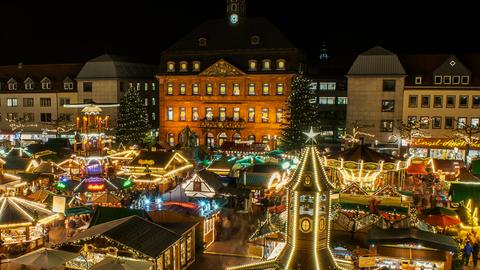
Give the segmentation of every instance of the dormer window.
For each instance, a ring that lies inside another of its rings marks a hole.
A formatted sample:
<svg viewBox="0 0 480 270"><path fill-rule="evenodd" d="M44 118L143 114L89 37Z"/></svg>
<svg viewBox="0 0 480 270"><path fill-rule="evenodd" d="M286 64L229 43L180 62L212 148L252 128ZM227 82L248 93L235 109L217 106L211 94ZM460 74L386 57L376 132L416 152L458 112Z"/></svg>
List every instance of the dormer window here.
<svg viewBox="0 0 480 270"><path fill-rule="evenodd" d="M41 85L43 90L46 90L51 89L51 80L49 78L45 77L41 80Z"/></svg>
<svg viewBox="0 0 480 270"><path fill-rule="evenodd" d="M277 66L276 64L277 70L285 70L285 60L283 59L278 59L277 62Z"/></svg>
<svg viewBox="0 0 480 270"><path fill-rule="evenodd" d="M263 64L262 69L265 70L270 70L271 68L271 61L267 59L266 59L262 61Z"/></svg>
<svg viewBox="0 0 480 270"><path fill-rule="evenodd" d="M64 90L73 90L73 81L68 77L66 78L65 78L63 82L64 88Z"/></svg>
<svg viewBox="0 0 480 270"><path fill-rule="evenodd" d="M207 45L207 39L203 37L202 37L198 39L198 45L201 47L206 47Z"/></svg>
<svg viewBox="0 0 480 270"><path fill-rule="evenodd" d="M259 45L260 41L260 37L257 35L255 35L251 37L250 40L251 45Z"/></svg>
<svg viewBox="0 0 480 270"><path fill-rule="evenodd" d="M181 61L180 64L180 72L186 72L188 71L187 66L187 62L185 61Z"/></svg>
<svg viewBox="0 0 480 270"><path fill-rule="evenodd" d="M469 78L471 77L467 76L462 76L461 79L461 83L464 84L469 84Z"/></svg>
<svg viewBox="0 0 480 270"><path fill-rule="evenodd" d="M198 61L193 61L193 71L200 71L200 62Z"/></svg>
<svg viewBox="0 0 480 270"><path fill-rule="evenodd" d="M440 76L436 75L435 77L434 75L434 83L437 84L441 84L442 82L442 76Z"/></svg>
<svg viewBox="0 0 480 270"><path fill-rule="evenodd" d="M15 79L11 78L7 83L8 85L8 89L11 90L17 90L17 83Z"/></svg>
<svg viewBox="0 0 480 270"><path fill-rule="evenodd" d="M451 76L443 76L443 83L446 84L451 84Z"/></svg>
<svg viewBox="0 0 480 270"><path fill-rule="evenodd" d="M33 90L34 88L34 84L33 80L29 77L26 77L28 78L24 81L25 89L26 90Z"/></svg>
<svg viewBox="0 0 480 270"><path fill-rule="evenodd" d="M415 79L415 85L421 85L422 83L422 78L423 80L422 76L416 76Z"/></svg>
<svg viewBox="0 0 480 270"><path fill-rule="evenodd" d="M175 62L171 61L170 61L168 62L167 63L167 72L174 72L175 70Z"/></svg>
<svg viewBox="0 0 480 270"><path fill-rule="evenodd" d="M452 84L460 84L460 76L456 75L458 76L452 76Z"/></svg>
<svg viewBox="0 0 480 270"><path fill-rule="evenodd" d="M249 60L249 70L252 71L256 71L257 69L257 61L255 60Z"/></svg>

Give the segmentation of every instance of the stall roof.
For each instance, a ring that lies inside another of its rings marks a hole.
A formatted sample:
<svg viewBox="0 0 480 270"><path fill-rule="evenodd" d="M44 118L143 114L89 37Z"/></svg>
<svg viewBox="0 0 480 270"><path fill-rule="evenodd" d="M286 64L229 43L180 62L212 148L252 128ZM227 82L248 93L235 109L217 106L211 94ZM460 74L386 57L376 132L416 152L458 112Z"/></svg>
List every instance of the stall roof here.
<svg viewBox="0 0 480 270"><path fill-rule="evenodd" d="M455 179L461 182L476 182L480 183L480 179L472 174L467 168L463 167L461 169L460 167L459 173L460 174L456 175Z"/></svg>
<svg viewBox="0 0 480 270"><path fill-rule="evenodd" d="M92 217L89 227L91 227L108 222L119 219L131 216L138 216L142 218L147 219L151 221L151 219L146 211L138 209L123 208L107 207L97 206Z"/></svg>
<svg viewBox="0 0 480 270"><path fill-rule="evenodd" d="M466 201L469 199L476 200L480 200L480 183L472 182L452 182L450 186L449 195L451 195L453 203L454 202Z"/></svg>
<svg viewBox="0 0 480 270"><path fill-rule="evenodd" d="M358 144L358 145L340 152L331 155L327 158L334 159L342 159L346 161L359 161L361 160L365 162L378 162L382 161L387 162L394 162L398 160L395 157L390 155L378 152L374 150L363 144Z"/></svg>
<svg viewBox="0 0 480 270"><path fill-rule="evenodd" d="M433 161L433 165L435 172L440 171L440 170L444 173L456 173L460 168L464 167L464 165L463 161L459 160L455 160L437 159L432 159Z"/></svg>
<svg viewBox="0 0 480 270"><path fill-rule="evenodd" d="M137 216L131 216L115 220L91 227L66 241L61 245L79 241L81 241L102 236L138 251L152 258L157 258L170 246L179 240L181 236L173 231L147 220Z"/></svg>
<svg viewBox="0 0 480 270"><path fill-rule="evenodd" d="M414 243L422 245L422 246L436 249L456 252L458 249L455 241L449 236L434 233L411 228L402 229L389 229L385 230L377 229L373 229L368 232L368 239L371 243L380 244L395 244Z"/></svg>
<svg viewBox="0 0 480 270"><path fill-rule="evenodd" d="M1 197L0 200L1 209L0 212L0 226L8 227L12 226L13 227L18 224L33 224L36 220L40 222L43 220L46 220L57 214L44 207L44 205L16 197ZM34 217L37 216L38 218Z"/></svg>
<svg viewBox="0 0 480 270"><path fill-rule="evenodd" d="M77 215L90 214L94 213L94 211L91 207L85 206L81 206L79 207L75 207L69 208L65 210L65 216L72 216Z"/></svg>

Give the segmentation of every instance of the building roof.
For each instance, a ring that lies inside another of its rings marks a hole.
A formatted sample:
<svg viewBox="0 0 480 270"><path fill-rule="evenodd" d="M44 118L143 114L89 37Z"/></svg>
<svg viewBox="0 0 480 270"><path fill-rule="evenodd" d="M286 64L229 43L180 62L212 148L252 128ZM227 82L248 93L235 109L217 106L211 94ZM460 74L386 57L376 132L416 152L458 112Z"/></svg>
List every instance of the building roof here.
<svg viewBox="0 0 480 270"><path fill-rule="evenodd" d="M17 82L17 88L16 92L20 92L24 91L28 92L37 91L65 91L72 92L76 91L76 83L73 83L73 90L64 90L64 80L69 79L73 81L82 67L84 65L74 63L76 64L37 64L33 65L27 64L0 66L0 82L1 86L0 91L10 91L6 85L8 81L12 78ZM51 90L45 90L40 87L42 87L41 82L46 76L51 82ZM29 77L33 82L33 90L25 90L24 81Z"/></svg>
<svg viewBox="0 0 480 270"><path fill-rule="evenodd" d="M124 208L108 207L97 206L93 214L89 227L91 227L108 222L119 219L135 215L146 219L151 220L147 212L143 210L137 209Z"/></svg>
<svg viewBox="0 0 480 270"><path fill-rule="evenodd" d="M154 76L157 70L157 66L147 64L139 63L132 59L116 55L104 54L86 62L75 79L110 79L133 78L149 78L154 79Z"/></svg>
<svg viewBox="0 0 480 270"><path fill-rule="evenodd" d="M213 189L217 192L223 187L223 185L220 181L220 177L219 175L215 173L204 169L197 172L196 171L197 176L201 178L203 180Z"/></svg>
<svg viewBox="0 0 480 270"><path fill-rule="evenodd" d="M347 75L407 75L397 55L379 46L376 46L360 54L353 63L348 72Z"/></svg>
<svg viewBox="0 0 480 270"><path fill-rule="evenodd" d="M170 246L179 240L181 236L173 231L137 216L131 216L115 220L91 227L66 241L64 244L102 236L138 251L152 258L156 258Z"/></svg>
<svg viewBox="0 0 480 270"><path fill-rule="evenodd" d="M197 225L199 223L197 222L187 222L177 223L169 222L171 223L163 222L158 224L163 227L171 230L180 235L182 235L190 230L192 227Z"/></svg>
<svg viewBox="0 0 480 270"><path fill-rule="evenodd" d="M480 54L460 54L456 55L442 54L406 54L404 55L399 55L399 58L408 75L405 82L406 86L430 86L434 85L434 80L434 74L443 75L467 75L471 76L469 86L480 86ZM415 77L420 76L422 77L422 83L419 85L415 85ZM438 87L460 87L466 85L439 85L435 85ZM452 67L451 63L452 59L455 63Z"/></svg>
<svg viewBox="0 0 480 270"><path fill-rule="evenodd" d="M371 243L380 244L398 244L415 243L427 247L436 249L456 252L458 249L456 243L450 236L424 231L419 230L410 228L400 229L386 229L388 230L374 229L370 230L368 234L368 239Z"/></svg>
<svg viewBox="0 0 480 270"><path fill-rule="evenodd" d="M286 59L286 70L278 71L272 68L268 73L290 73L298 69L298 62L300 54L295 45L274 25L267 18L259 18L243 18L238 24L233 26L225 19L212 19L204 22L173 44L166 50L162 53L160 69L162 73L166 73L166 65L168 61L200 61L202 69L211 65L222 58L244 71L250 73L266 73L260 69L257 71L248 71L248 60L253 59L259 61L260 64L263 59L271 59L273 64L276 59ZM251 43L252 36L258 36L259 40L258 44ZM199 41L200 38L206 38L206 46L200 46ZM199 73L186 71L181 74Z"/></svg>

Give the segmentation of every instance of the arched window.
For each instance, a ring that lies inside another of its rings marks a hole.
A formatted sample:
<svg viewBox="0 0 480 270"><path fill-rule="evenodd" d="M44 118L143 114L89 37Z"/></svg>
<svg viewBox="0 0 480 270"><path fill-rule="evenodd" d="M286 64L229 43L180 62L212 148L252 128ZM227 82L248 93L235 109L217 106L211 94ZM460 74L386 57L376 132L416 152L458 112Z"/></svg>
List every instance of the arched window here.
<svg viewBox="0 0 480 270"><path fill-rule="evenodd" d="M225 132L222 132L222 133L218 135L218 143L220 147L228 138L228 137Z"/></svg>
<svg viewBox="0 0 480 270"><path fill-rule="evenodd" d="M285 70L286 68L286 63L284 59L279 59L277 60L277 64L276 66L277 70Z"/></svg>
<svg viewBox="0 0 480 270"><path fill-rule="evenodd" d="M204 37L202 37L198 39L198 45L201 47L206 47L207 45L207 39Z"/></svg>
<svg viewBox="0 0 480 270"><path fill-rule="evenodd" d="M261 62L263 63L262 68L262 70L271 70L271 60L265 59Z"/></svg>
<svg viewBox="0 0 480 270"><path fill-rule="evenodd" d="M257 69L257 60L249 60L249 70L252 71L256 71Z"/></svg>
<svg viewBox="0 0 480 270"><path fill-rule="evenodd" d="M175 135L173 133L169 133L168 136L168 144L171 146L175 146Z"/></svg>
<svg viewBox="0 0 480 270"><path fill-rule="evenodd" d="M200 71L200 62L198 61L194 61L192 62L193 64L193 71Z"/></svg>
<svg viewBox="0 0 480 270"><path fill-rule="evenodd" d="M175 62L171 61L170 61L168 62L167 63L167 72L174 72L175 70Z"/></svg>
<svg viewBox="0 0 480 270"><path fill-rule="evenodd" d="M51 89L51 81L48 77L44 77L41 81L41 85L43 90L47 90Z"/></svg>
<svg viewBox="0 0 480 270"><path fill-rule="evenodd" d="M258 45L260 42L260 37L257 35L253 35L255 36L251 36L250 41L251 45Z"/></svg>
<svg viewBox="0 0 480 270"><path fill-rule="evenodd" d="M188 70L187 65L188 67L188 63L185 61L181 61L180 64L180 72L187 72Z"/></svg>

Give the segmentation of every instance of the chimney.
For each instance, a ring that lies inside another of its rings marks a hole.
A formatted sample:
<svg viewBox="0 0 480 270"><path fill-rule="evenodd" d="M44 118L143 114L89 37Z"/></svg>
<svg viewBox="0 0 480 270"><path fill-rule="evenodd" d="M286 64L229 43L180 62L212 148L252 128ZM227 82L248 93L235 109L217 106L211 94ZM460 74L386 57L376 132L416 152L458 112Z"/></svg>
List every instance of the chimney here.
<svg viewBox="0 0 480 270"><path fill-rule="evenodd" d="M18 64L18 69L22 69L23 68L23 64L24 63L20 62Z"/></svg>

